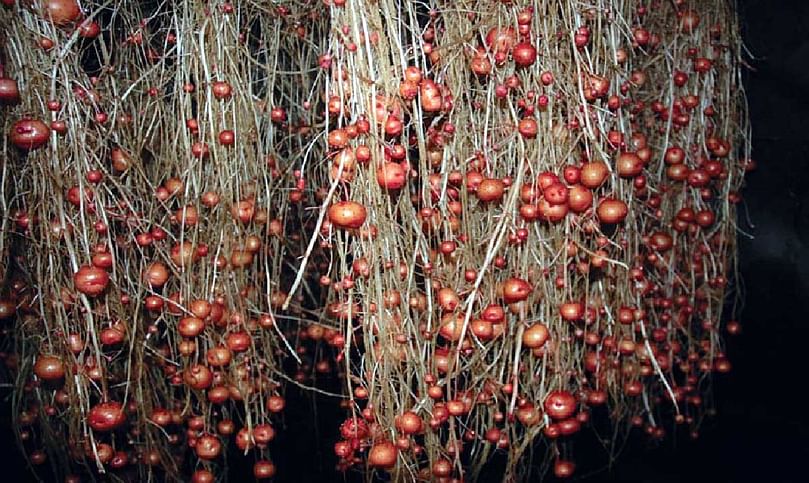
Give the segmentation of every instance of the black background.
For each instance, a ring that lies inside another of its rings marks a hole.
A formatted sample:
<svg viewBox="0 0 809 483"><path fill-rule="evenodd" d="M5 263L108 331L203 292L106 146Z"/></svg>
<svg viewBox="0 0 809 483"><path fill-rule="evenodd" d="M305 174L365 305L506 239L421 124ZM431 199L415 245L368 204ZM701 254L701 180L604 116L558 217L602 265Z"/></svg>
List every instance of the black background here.
<svg viewBox="0 0 809 483"><path fill-rule="evenodd" d="M707 421L697 442L682 438L651 449L641 437L633 438L612 472L595 475L586 481L655 482L788 482L809 481L805 465L809 460L809 421L806 364L809 359L809 309L809 189L809 1L741 0L740 4L746 44L755 58L750 64L757 70L746 72L746 86L752 120L754 155L760 168L749 176L739 217L741 226L756 236L752 240L740 234L740 267L747 299L741 318L744 333L728 342L728 352L735 369L716 382L719 416ZM343 481L342 477L333 471L334 416L339 414L334 408L320 407L316 415L305 401L298 401L287 410L288 420L296 422L291 430L281 431L273 455L279 469L279 481ZM0 481L24 482L30 479L9 430L4 429L0 437ZM317 433L314 419L320 419L323 433ZM2 418L8 421L8 408ZM578 458L588 458L579 451Z"/></svg>

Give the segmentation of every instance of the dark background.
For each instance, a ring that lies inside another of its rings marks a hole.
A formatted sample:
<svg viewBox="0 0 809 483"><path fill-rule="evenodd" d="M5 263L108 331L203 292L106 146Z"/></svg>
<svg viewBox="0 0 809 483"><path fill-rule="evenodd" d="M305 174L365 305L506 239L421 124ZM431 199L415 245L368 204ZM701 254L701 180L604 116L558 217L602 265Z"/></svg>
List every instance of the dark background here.
<svg viewBox="0 0 809 483"><path fill-rule="evenodd" d="M809 423L806 363L809 359L809 258L806 251L809 238L809 30L809 0L740 0L745 42L754 58L750 63L756 69L745 74L753 131L754 156L760 169L749 175L739 225L756 236L752 240L740 234L740 268L747 298L741 317L743 333L728 342L728 352L735 369L728 375L718 378L715 388L719 415L707 421L697 442L681 438L651 449L642 437L633 438L612 472L594 475L586 481L654 482L788 482L809 481L804 463L809 462ZM273 456L279 468L279 481L342 481L340 475L334 472L330 441L334 441L333 423L319 425L327 434L317 434L310 406L300 401L287 411L288 418L296 420L295 429L281 432ZM0 435L0 481L21 482L30 480L9 430ZM339 413L323 406L315 417L328 421Z"/></svg>

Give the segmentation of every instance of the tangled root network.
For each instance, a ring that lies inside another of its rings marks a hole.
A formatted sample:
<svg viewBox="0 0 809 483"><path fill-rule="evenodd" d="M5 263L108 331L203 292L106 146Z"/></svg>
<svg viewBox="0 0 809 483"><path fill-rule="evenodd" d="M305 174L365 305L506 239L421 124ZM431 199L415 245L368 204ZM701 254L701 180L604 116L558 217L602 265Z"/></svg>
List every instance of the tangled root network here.
<svg viewBox="0 0 809 483"><path fill-rule="evenodd" d="M284 416L291 391L340 405L340 417L330 422L336 469L372 481L474 481L496 460L506 482L575 475L574 434L593 430L612 455L635 428L652 441L680 432L697 438L701 422L713 413L711 380L730 369L723 335L738 333L741 297L736 280L736 212L745 173L754 167L741 71L745 55L734 1L663 0L246 0L242 1L4 0L0 6L0 377L10 390L14 433L34 475L42 481L225 481L235 454L261 481L286 470L272 461L276 431L296 431L296 421Z"/></svg>

